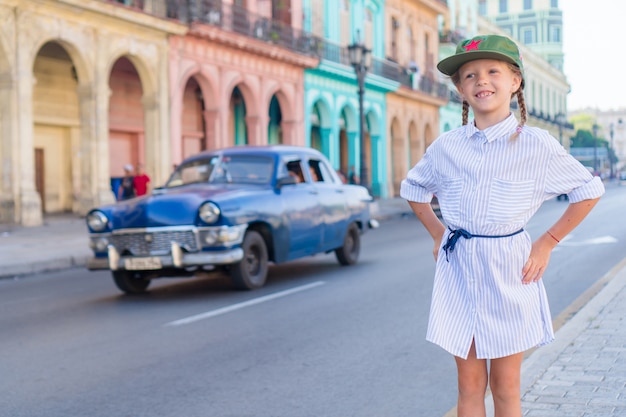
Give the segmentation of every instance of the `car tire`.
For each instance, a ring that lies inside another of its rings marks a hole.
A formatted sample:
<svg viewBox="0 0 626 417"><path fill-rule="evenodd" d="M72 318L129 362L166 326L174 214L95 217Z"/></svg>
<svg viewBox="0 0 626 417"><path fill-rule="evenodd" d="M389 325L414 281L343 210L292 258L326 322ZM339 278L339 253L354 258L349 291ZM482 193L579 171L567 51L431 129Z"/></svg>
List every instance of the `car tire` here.
<svg viewBox="0 0 626 417"><path fill-rule="evenodd" d="M346 266L355 264L358 260L360 252L360 232L358 226L353 222L348 228L343 242L343 246L335 250L335 254L337 259L340 264Z"/></svg>
<svg viewBox="0 0 626 417"><path fill-rule="evenodd" d="M249 290L260 288L265 284L268 272L268 252L266 244L262 236L257 231L250 230L246 234L242 243L242 248L244 252L243 260L231 266L230 273L233 283L238 289Z"/></svg>
<svg viewBox="0 0 626 417"><path fill-rule="evenodd" d="M127 294L138 294L145 293L151 281L137 273L125 270L120 270L118 271L112 271L113 278L116 285L121 291Z"/></svg>

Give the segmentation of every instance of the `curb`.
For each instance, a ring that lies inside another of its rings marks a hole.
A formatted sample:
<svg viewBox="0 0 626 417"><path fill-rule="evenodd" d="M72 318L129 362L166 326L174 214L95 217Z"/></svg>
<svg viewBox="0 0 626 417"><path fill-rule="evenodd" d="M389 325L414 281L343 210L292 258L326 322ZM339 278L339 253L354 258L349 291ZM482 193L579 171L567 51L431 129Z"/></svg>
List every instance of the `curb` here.
<svg viewBox="0 0 626 417"><path fill-rule="evenodd" d="M64 270L76 267L85 267L91 254L71 255L45 260L9 265L4 265L0 271L0 279L16 278L20 276L27 275Z"/></svg>

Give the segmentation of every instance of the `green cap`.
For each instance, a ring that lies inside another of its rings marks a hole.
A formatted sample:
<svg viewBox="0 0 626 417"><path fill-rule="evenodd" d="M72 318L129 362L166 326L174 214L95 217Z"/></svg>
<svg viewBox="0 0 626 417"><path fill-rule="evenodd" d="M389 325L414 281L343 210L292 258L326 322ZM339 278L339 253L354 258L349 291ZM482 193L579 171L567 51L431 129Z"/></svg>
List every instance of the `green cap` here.
<svg viewBox="0 0 626 417"><path fill-rule="evenodd" d="M437 64L437 68L444 74L450 76L457 72L462 65L470 61L481 59L493 59L505 61L515 65L519 67L523 75L523 67L521 54L516 44L510 39L506 37L497 35L481 35L463 41L458 44L455 54L442 60Z"/></svg>

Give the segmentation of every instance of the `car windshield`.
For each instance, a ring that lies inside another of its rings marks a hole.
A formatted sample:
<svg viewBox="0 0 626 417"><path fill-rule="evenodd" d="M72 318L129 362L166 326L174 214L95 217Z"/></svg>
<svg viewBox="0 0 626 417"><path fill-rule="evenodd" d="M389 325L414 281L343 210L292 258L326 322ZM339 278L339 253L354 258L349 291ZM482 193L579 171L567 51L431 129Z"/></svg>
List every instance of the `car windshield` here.
<svg viewBox="0 0 626 417"><path fill-rule="evenodd" d="M273 162L271 157L243 155L218 155L205 158L207 159L194 160L179 166L172 175L164 187L169 188L190 184L197 183L221 184L228 183L267 184L271 179L273 168Z"/></svg>

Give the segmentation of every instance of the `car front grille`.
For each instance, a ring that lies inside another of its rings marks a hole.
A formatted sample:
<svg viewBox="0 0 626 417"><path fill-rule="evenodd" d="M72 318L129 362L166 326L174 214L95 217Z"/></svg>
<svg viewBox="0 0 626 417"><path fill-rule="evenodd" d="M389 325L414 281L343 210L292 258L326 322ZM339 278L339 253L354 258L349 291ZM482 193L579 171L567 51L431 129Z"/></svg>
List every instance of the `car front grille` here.
<svg viewBox="0 0 626 417"><path fill-rule="evenodd" d="M194 252L198 250L198 245L195 233L191 230L159 231L153 231L141 230L143 231L132 232L114 233L111 237L111 242L120 254L130 253L135 256L145 256L166 255L170 253L171 249L171 243L176 242L184 249L190 252Z"/></svg>

